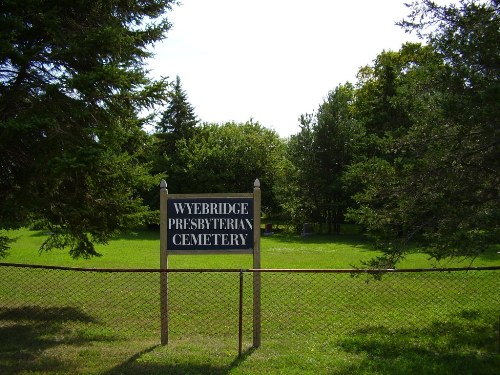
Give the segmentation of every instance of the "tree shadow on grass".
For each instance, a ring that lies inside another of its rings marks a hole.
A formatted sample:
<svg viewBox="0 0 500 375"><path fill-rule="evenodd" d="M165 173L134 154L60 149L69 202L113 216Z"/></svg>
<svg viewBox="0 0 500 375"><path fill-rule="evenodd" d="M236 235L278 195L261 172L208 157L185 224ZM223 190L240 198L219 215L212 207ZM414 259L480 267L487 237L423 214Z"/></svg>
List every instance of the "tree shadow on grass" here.
<svg viewBox="0 0 500 375"><path fill-rule="evenodd" d="M22 307L6 309L0 308L0 321L10 320L17 321L39 321L51 323L51 324L69 321L87 322L98 323L94 318L78 309L71 307L48 307L44 308L36 306L25 306L27 307Z"/></svg>
<svg viewBox="0 0 500 375"><path fill-rule="evenodd" d="M464 311L460 314L445 321L436 321L422 328L394 330L383 327L374 327L360 328L356 333L349 337L341 340L340 346L343 351L357 355L362 359L356 365L356 372L396 375L395 374L495 374L500 367L500 356L497 352L498 338L498 322L481 318L478 312L472 311Z"/></svg>
<svg viewBox="0 0 500 375"><path fill-rule="evenodd" d="M50 373L61 372L66 372L73 366L65 360L45 355L45 351L52 348L65 345L83 345L91 341L96 341L114 340L108 336L93 336L85 334L84 325L98 323L94 318L78 309L70 307L20 307L11 309L0 308L0 373L5 374L38 371ZM73 330L68 327L69 322L77 324L79 329Z"/></svg>

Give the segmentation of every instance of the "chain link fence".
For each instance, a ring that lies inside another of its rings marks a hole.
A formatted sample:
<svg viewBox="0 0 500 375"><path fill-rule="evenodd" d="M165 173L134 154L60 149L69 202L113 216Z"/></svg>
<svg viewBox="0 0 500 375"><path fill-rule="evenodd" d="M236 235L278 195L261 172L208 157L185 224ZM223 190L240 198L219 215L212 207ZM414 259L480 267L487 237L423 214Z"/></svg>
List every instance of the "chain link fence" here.
<svg viewBox="0 0 500 375"><path fill-rule="evenodd" d="M169 340L194 340L198 337L210 337L214 339L238 339L241 306L243 340L248 344L252 340L253 292L253 274L258 271L261 276L261 302L262 344L296 340L299 345L309 342L322 342L337 337L363 336L374 334L405 335L411 337L421 331L432 331L435 336L455 334L484 350L496 352L499 348L500 286L500 267L470 269L385 271L379 281L369 271L349 270L168 270ZM33 332L71 336L73 341L90 336L99 340L140 339L160 342L160 270L98 270L4 264L0 266L0 337L7 337L10 330L27 335ZM13 350L14 341L4 344ZM244 283L240 296L240 276Z"/></svg>

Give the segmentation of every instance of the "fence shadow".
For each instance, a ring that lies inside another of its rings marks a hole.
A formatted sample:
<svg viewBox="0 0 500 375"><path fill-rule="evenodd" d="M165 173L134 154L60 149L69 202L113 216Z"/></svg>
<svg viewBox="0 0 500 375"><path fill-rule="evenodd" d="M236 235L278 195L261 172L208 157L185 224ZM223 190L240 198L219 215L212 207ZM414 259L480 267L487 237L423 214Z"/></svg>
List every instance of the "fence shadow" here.
<svg viewBox="0 0 500 375"><path fill-rule="evenodd" d="M140 358L144 355L151 353L163 347L160 345L155 345L140 352L134 355L124 362L104 374L105 375L134 375L138 374L157 375L163 374L176 375L183 375L187 374L194 375L204 375L208 374L219 375L224 375L228 374L235 368L244 362L255 350L255 348L249 348L242 353L241 357L237 357L228 365L221 364L195 363L191 360L187 358L174 364L171 363L167 364L146 362L141 362Z"/></svg>
<svg viewBox="0 0 500 375"><path fill-rule="evenodd" d="M92 324L97 322L94 318L76 308L68 307L18 307L20 308L0 309L0 373L45 372L65 372L73 366L62 359L42 357L46 350L63 345L84 345L94 341L114 340L112 337L92 337L68 330L67 324L74 322L78 324L87 323Z"/></svg>

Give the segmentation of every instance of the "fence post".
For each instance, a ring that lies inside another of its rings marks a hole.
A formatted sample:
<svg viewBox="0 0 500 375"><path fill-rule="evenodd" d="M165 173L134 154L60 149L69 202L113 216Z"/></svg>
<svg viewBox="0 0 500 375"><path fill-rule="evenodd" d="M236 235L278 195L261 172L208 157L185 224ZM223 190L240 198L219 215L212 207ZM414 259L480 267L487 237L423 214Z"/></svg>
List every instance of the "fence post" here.
<svg viewBox="0 0 500 375"><path fill-rule="evenodd" d="M168 344L168 272L165 272L168 268L167 239L167 225L168 221L167 216L167 203L168 195L167 184L165 180L162 180L160 184L160 269L164 271L160 273L160 292L161 340L161 344L164 345Z"/></svg>
<svg viewBox="0 0 500 375"><path fill-rule="evenodd" d="M253 347L258 348L261 343L261 275L259 271L253 273ZM254 198L254 235L253 264L253 268L258 270L261 268L260 259L260 224L261 202L261 197L260 182L257 178L254 183L254 188L253 192Z"/></svg>
<svg viewBox="0 0 500 375"><path fill-rule="evenodd" d="M239 316L238 347L238 357L241 357L242 353L242 348L243 326L243 270L240 269L239 278Z"/></svg>

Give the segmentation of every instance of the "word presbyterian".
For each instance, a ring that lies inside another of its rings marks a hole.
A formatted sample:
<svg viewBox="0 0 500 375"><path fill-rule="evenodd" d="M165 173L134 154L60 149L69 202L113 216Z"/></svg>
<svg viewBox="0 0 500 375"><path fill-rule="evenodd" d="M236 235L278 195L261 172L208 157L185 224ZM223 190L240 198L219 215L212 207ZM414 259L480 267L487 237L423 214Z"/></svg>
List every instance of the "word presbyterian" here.
<svg viewBox="0 0 500 375"><path fill-rule="evenodd" d="M199 230L204 231L217 230L244 231L253 229L252 221L250 219L228 218L168 218L168 230L189 230L187 231Z"/></svg>

